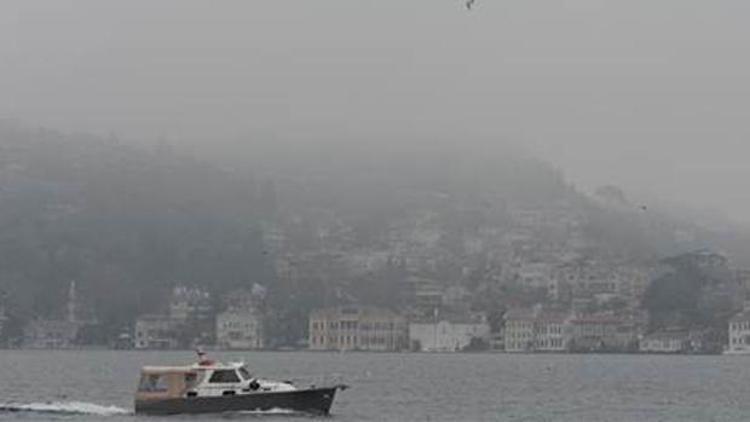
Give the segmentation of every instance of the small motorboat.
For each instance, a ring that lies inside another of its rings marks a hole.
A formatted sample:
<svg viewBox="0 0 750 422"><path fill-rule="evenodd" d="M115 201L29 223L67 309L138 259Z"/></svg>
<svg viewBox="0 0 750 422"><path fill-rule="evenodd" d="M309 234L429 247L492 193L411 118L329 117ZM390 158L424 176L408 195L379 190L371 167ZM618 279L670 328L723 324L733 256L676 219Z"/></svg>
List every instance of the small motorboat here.
<svg viewBox="0 0 750 422"><path fill-rule="evenodd" d="M243 363L219 363L206 359L204 354L199 352L199 362L186 366L146 366L142 368L140 382L135 397L135 414L161 415L281 410L320 415L328 415L337 390L348 388L342 384L325 387L298 388L290 381L276 381L258 378L251 373Z"/></svg>

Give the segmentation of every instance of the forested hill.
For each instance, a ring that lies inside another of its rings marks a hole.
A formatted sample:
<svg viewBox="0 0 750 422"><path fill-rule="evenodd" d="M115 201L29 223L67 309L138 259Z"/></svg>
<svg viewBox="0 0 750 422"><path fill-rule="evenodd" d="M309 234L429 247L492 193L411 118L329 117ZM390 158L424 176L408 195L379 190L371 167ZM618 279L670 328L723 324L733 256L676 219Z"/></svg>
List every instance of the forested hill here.
<svg viewBox="0 0 750 422"><path fill-rule="evenodd" d="M299 230L328 232L343 225L352 239L349 247L366 246L370 248L383 242L397 230L410 230L419 225L435 227L447 237L471 237L481 231L511 231L518 225L517 216L525 211L538 211L551 220L565 220L577 224L588 245L588 253L609 255L624 259L652 260L695 249L714 249L726 252L741 262L750 262L750 253L744 240L750 238L747 232L728 224L724 230L708 229L693 221L675 218L656 204L644 204L628 198L626 193L602 180L603 189L595 195L584 194L567 181L561 171L517 148L498 140L365 140L361 139L284 142L256 138L237 140L221 144L195 145L200 155L229 168L240 170L249 167L259 180L273 181L280 218L297 221Z"/></svg>
<svg viewBox="0 0 750 422"><path fill-rule="evenodd" d="M237 179L215 167L175 153L165 146L151 151L134 149L118 143L116 139L101 139L83 135L66 135L46 130L29 130L7 125L0 129L0 286L8 295L12 314L15 318L56 317L62 314L69 281L74 280L101 323L112 326L129 324L137 313L157 311L165 291L176 283L200 285L215 289L268 281L270 268L263 253L258 221L261 217L254 196L254 186L250 181Z"/></svg>

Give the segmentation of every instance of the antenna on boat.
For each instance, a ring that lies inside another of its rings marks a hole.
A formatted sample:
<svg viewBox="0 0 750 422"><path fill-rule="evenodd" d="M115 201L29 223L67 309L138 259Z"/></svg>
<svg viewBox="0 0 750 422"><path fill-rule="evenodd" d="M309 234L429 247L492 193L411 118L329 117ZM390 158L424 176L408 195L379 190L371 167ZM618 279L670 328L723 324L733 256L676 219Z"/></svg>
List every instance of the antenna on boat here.
<svg viewBox="0 0 750 422"><path fill-rule="evenodd" d="M199 348L195 350L195 351L198 357L198 364L201 366L209 366L214 364L214 361L211 360L207 358L207 354L202 350Z"/></svg>

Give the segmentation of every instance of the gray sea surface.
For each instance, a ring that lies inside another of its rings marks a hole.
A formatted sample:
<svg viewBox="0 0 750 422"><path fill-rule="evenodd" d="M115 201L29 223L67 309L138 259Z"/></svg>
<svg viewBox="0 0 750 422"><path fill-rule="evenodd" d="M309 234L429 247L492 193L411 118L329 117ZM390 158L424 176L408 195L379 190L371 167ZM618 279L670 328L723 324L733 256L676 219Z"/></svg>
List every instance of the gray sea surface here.
<svg viewBox="0 0 750 422"><path fill-rule="evenodd" d="M245 360L255 373L269 378L292 379L299 385L345 382L353 387L338 394L330 417L315 417L274 412L267 414L246 413L201 416L137 417L132 414L132 398L140 367L144 365L190 363L195 359L191 352L90 351L36 351L0 350L0 421L77 420L133 421L148 420L231 421L235 420L292 421L309 420L354 421L750 421L750 356L558 355L472 354L399 354L280 352L213 353L211 357L226 361Z"/></svg>

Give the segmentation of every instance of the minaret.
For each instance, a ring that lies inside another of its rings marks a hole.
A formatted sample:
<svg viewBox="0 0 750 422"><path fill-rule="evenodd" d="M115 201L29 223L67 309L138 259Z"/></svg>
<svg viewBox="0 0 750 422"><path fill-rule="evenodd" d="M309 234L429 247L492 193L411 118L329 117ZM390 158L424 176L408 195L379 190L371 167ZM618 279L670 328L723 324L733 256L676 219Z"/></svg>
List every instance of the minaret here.
<svg viewBox="0 0 750 422"><path fill-rule="evenodd" d="M7 299L7 293L3 290L0 289L0 332L1 334L4 326L4 323L7 319L6 313Z"/></svg>
<svg viewBox="0 0 750 422"><path fill-rule="evenodd" d="M71 281L69 288L68 294L67 309L67 318L68 322L77 322L77 307L76 286L75 281Z"/></svg>

